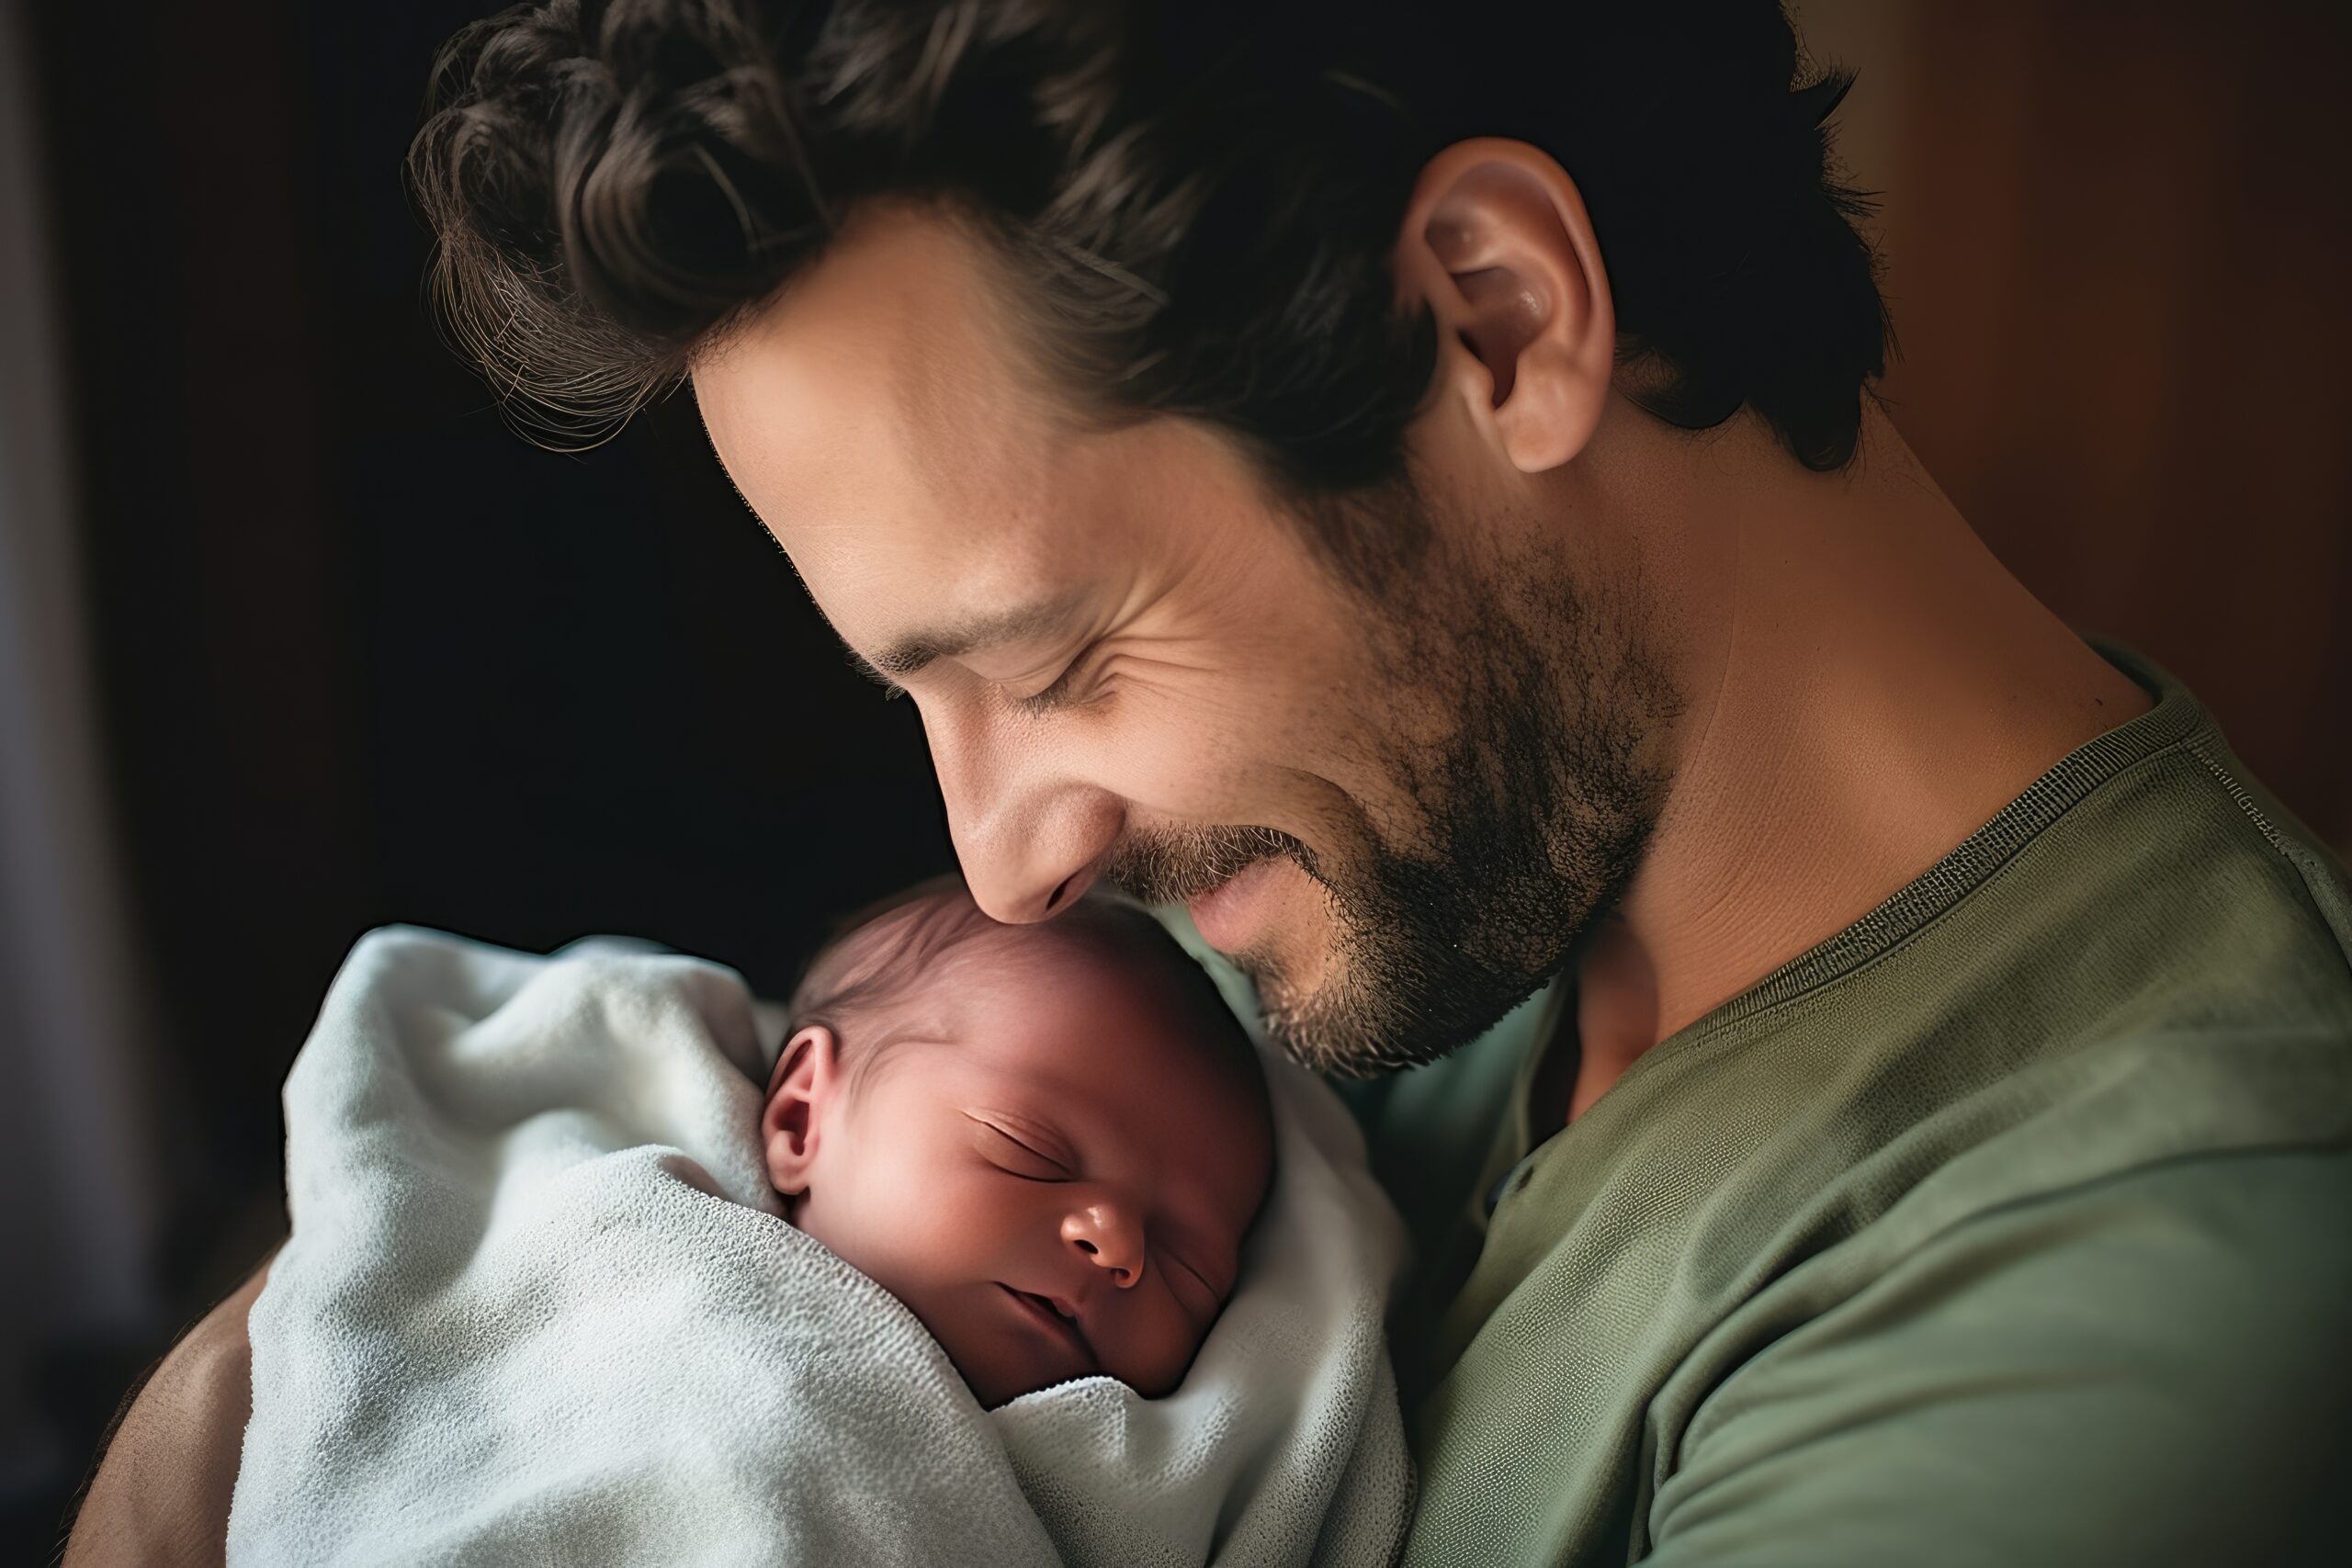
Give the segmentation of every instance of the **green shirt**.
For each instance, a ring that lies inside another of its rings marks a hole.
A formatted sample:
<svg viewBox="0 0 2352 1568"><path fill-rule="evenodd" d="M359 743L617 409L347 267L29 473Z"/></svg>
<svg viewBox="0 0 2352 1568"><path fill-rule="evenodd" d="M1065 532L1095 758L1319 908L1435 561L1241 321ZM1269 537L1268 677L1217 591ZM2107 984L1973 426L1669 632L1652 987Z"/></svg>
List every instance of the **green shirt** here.
<svg viewBox="0 0 2352 1568"><path fill-rule="evenodd" d="M1441 1295L1424 1318L1408 1301L1396 1321L1421 1488L1408 1563L2214 1563L2339 1558L2316 1538L2321 1489L2345 1478L2352 1413L2352 903L2344 868L2247 777L2196 701L2164 674L2113 649L2103 651L2157 695L2154 708L2075 751L1925 874L1862 919L1651 1050L1575 1123L1528 1153L1525 1085L1557 995L1538 998L1467 1052L1358 1096L1378 1165L1407 1210Z"/></svg>

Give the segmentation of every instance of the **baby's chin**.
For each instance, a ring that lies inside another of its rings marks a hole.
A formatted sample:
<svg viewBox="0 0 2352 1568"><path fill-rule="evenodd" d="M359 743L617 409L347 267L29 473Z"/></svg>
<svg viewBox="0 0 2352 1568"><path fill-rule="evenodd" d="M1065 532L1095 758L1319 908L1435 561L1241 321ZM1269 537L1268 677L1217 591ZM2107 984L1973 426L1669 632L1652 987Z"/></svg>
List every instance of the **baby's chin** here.
<svg viewBox="0 0 2352 1568"><path fill-rule="evenodd" d="M1021 1398L1091 1376L1101 1375L1086 1370L1016 1372L968 1364L951 1357L966 1383L984 1410L994 1410Z"/></svg>
<svg viewBox="0 0 2352 1568"><path fill-rule="evenodd" d="M1096 1373L1091 1358L1059 1354L1040 1344L1034 1351L1005 1334L1006 1321L1000 1315L978 1311L964 1314L936 1309L928 1312L910 1302L908 1305L931 1332L983 1408L993 1409L1028 1394ZM1001 1287L990 1284L979 1288L986 1294L1001 1294Z"/></svg>
<svg viewBox="0 0 2352 1568"><path fill-rule="evenodd" d="M1182 1350L1181 1360L1174 1355L1145 1358L1151 1365L1136 1362L1100 1366L1023 1364L1023 1358L1007 1355L994 1346L983 1349L968 1347L963 1355L934 1328L933 1335L948 1351L949 1358L983 1408L992 1410L1018 1399L1089 1377L1107 1376L1148 1399L1165 1398L1178 1391L1200 1348L1198 1344L1172 1348Z"/></svg>
<svg viewBox="0 0 2352 1568"><path fill-rule="evenodd" d="M1018 1380L1004 1387L966 1372L965 1381L984 1410L994 1410L1028 1395L1041 1393L1089 1377L1110 1377L1146 1399L1162 1399L1175 1393L1182 1385L1182 1375L1155 1380L1120 1377L1116 1373L1107 1371L1059 1375L1023 1381Z"/></svg>

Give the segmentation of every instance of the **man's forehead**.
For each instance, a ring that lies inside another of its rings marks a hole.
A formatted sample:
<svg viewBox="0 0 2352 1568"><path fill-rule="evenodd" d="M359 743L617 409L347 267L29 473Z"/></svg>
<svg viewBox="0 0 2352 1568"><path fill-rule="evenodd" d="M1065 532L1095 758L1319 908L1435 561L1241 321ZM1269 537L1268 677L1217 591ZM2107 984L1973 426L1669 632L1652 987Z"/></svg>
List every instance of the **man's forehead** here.
<svg viewBox="0 0 2352 1568"><path fill-rule="evenodd" d="M887 209L852 221L834 246L694 376L713 446L746 500L807 572L817 557L840 552L846 567L867 556L885 556L903 570L937 547L972 547L993 522L1034 521L1052 503L1059 423L1022 361L972 242L946 221L903 209Z"/></svg>
<svg viewBox="0 0 2352 1568"><path fill-rule="evenodd" d="M1263 506L1245 463L1205 426L1174 417L1089 425L1042 388L976 242L940 219L899 210L847 228L836 246L695 376L712 442L744 498L786 550L819 605L849 643L888 676L953 649L1030 632L1050 638L1054 618L1090 588L1125 587L1199 548L1203 519Z"/></svg>

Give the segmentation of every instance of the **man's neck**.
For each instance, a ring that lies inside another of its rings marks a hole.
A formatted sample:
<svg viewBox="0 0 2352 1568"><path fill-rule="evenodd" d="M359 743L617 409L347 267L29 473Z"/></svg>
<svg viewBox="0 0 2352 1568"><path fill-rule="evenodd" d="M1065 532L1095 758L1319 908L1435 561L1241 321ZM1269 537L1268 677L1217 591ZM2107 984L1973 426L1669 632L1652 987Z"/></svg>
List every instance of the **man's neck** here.
<svg viewBox="0 0 2352 1568"><path fill-rule="evenodd" d="M1868 411L1860 460L1846 474L1807 474L1747 420L1642 475L1645 573L1667 587L1686 708L1667 744L1672 783L1648 850L1612 920L1586 944L1577 966L1579 1058L1566 1115L1580 1113L1646 1050L1856 919L1936 863L2077 745L2145 710L2147 694L2086 646L1996 563L1876 410Z"/></svg>

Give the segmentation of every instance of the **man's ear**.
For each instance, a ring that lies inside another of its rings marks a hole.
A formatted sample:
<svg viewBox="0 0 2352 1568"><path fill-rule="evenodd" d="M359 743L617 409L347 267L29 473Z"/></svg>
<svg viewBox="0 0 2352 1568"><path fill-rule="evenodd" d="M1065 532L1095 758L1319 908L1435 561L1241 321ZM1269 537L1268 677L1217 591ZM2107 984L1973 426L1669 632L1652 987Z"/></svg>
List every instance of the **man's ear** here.
<svg viewBox="0 0 2352 1568"><path fill-rule="evenodd" d="M789 1199L807 1193L820 1140L822 1116L839 1085L838 1043L831 1029L810 1024L786 1040L770 1080L759 1130L772 1185Z"/></svg>
<svg viewBox="0 0 2352 1568"><path fill-rule="evenodd" d="M1395 271L1401 301L1427 303L1441 333L1437 378L1464 400L1518 470L1534 474L1564 464L1584 448L1603 412L1616 361L1613 310L1596 237L1576 186L1555 159L1525 142L1482 137L1452 145L1430 161L1417 182L1398 243Z"/></svg>

